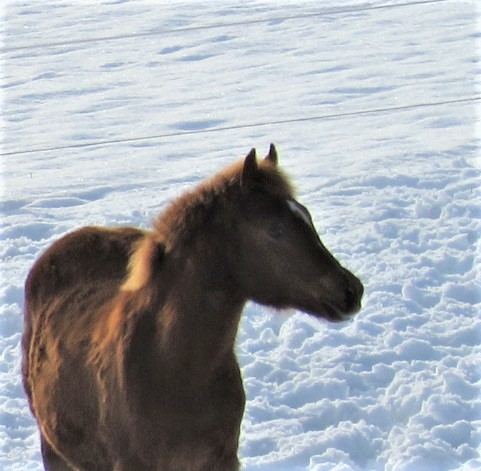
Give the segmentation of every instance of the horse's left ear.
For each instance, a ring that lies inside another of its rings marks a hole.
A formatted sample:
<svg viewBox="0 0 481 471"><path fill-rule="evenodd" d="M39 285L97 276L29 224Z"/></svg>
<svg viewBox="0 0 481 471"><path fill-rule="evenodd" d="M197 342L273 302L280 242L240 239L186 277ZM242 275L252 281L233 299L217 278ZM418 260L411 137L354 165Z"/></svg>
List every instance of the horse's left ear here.
<svg viewBox="0 0 481 471"><path fill-rule="evenodd" d="M258 167L256 154L256 150L254 147L245 158L244 163L242 174L242 184L248 184L248 182L254 180L256 175L258 171Z"/></svg>
<svg viewBox="0 0 481 471"><path fill-rule="evenodd" d="M277 151L274 144L271 143L270 145L269 152L265 158L265 160L270 161L273 166L277 166L278 162L278 156Z"/></svg>

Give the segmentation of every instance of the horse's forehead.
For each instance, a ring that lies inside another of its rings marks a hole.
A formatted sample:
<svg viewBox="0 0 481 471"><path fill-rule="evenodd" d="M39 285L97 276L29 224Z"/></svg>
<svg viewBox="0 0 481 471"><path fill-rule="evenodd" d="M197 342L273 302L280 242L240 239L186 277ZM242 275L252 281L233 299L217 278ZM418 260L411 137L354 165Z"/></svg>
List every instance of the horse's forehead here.
<svg viewBox="0 0 481 471"><path fill-rule="evenodd" d="M315 228L313 224L311 216L307 209L295 200L290 198L287 202L288 206L293 213L302 220L314 230L315 230Z"/></svg>

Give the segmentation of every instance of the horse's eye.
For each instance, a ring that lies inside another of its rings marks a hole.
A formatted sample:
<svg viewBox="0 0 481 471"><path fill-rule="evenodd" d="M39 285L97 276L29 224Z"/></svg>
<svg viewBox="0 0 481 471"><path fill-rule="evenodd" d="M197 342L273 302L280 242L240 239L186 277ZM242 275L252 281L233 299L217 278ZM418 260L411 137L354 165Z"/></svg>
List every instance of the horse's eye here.
<svg viewBox="0 0 481 471"><path fill-rule="evenodd" d="M286 231L284 225L280 222L276 221L276 222L271 223L268 230L270 236L275 239L278 239L284 236Z"/></svg>

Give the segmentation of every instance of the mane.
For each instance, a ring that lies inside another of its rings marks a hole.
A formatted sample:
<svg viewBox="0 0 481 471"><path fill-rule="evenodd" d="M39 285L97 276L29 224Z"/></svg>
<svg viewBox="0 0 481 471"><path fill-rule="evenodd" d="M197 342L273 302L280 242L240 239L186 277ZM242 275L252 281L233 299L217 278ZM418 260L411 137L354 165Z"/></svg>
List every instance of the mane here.
<svg viewBox="0 0 481 471"><path fill-rule="evenodd" d="M244 159L228 167L211 178L202 182L193 190L182 195L171 203L167 207L152 223L157 236L162 242L167 252L187 242L193 233L200 229L201 225L210 218L215 209L235 198L239 198L243 188L242 176L244 164ZM259 190L285 199L292 198L294 194L294 190L287 176L266 158L258 162L258 171L255 178L254 187Z"/></svg>
<svg viewBox="0 0 481 471"><path fill-rule="evenodd" d="M146 232L143 238L135 243L128 264L128 274L121 288L121 291L137 291L148 285L148 283L156 265L161 262L163 255L163 246L155 237L154 233Z"/></svg>
<svg viewBox="0 0 481 471"><path fill-rule="evenodd" d="M240 198L241 194L245 190L242 179L244 164L243 160L233 164L214 176L202 182L193 190L185 193L169 204L166 208L153 222L153 230L145 233L144 237L135 244L129 260L128 274L121 288L125 292L136 292L148 286L155 268L163 258L163 254L181 246L189 241L193 234L200 230L203 224L211 219L213 212L235 198ZM276 165L266 159L258 162L258 168L254 182L249 182L249 189L256 189L284 199L288 199L294 197L294 190L289 180L283 172L278 169Z"/></svg>

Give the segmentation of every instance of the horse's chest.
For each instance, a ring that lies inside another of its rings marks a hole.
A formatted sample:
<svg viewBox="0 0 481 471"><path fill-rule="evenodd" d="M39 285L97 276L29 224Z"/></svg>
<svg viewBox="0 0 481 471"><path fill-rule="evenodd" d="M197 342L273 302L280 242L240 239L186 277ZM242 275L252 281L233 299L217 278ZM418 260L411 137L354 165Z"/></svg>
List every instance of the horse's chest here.
<svg viewBox="0 0 481 471"><path fill-rule="evenodd" d="M178 384L164 383L153 391L152 402L152 410L158 412L150 415L153 420L157 421L160 427L169 422L169 429L172 423L179 425L185 430L192 428L197 432L203 429L218 429L224 427L228 430L236 429L242 417L245 403L245 395L240 374L236 364L234 368L222 369L207 382L197 381L193 378L186 378Z"/></svg>
<svg viewBox="0 0 481 471"><path fill-rule="evenodd" d="M148 458L155 462L168 462L182 456L195 462L211 459L220 454L235 455L237 448L239 433L245 402L245 396L238 367L233 368L223 368L206 383L197 385L195 381L175 382L160 382L146 394L137 398L135 427L123 428L128 434L133 433L137 437L125 437L127 443L137 442L140 456L149 456L154 449L156 456ZM193 470L198 468L186 467Z"/></svg>

